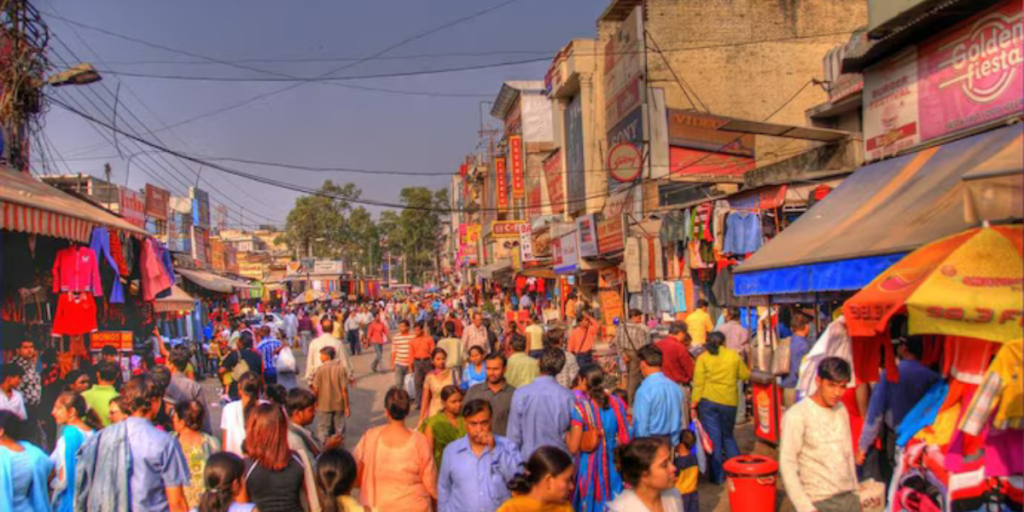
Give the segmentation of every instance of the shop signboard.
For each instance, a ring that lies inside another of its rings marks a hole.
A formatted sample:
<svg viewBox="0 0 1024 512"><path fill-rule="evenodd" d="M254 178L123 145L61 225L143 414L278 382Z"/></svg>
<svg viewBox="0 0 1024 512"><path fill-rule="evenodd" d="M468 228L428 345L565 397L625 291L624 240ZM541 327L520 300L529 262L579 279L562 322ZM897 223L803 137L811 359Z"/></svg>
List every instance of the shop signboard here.
<svg viewBox="0 0 1024 512"><path fill-rule="evenodd" d="M670 171L674 179L687 180L703 180L709 178L732 176L741 176L756 167L756 159L681 147L671 146L669 152Z"/></svg>
<svg viewBox="0 0 1024 512"><path fill-rule="evenodd" d="M917 54L916 47L911 47L898 55L868 70L865 76L863 99L864 113L863 120L866 158L870 161L889 156L920 143L918 106Z"/></svg>
<svg viewBox="0 0 1024 512"><path fill-rule="evenodd" d="M192 255L195 260L198 267L203 268L210 268L212 261L210 245L209 231L205 228L197 226L192 226L191 230L192 248Z"/></svg>
<svg viewBox="0 0 1024 512"><path fill-rule="evenodd" d="M523 151L522 135L514 135L509 137L509 161L511 170L512 192L513 199L523 199L525 195Z"/></svg>
<svg viewBox="0 0 1024 512"><path fill-rule="evenodd" d="M168 221L168 237L167 241L168 247L172 252L191 253L191 218L190 214L175 211L171 211Z"/></svg>
<svg viewBox="0 0 1024 512"><path fill-rule="evenodd" d="M192 200L193 225L203 228L210 228L210 202L208 193L196 187L189 187L190 197Z"/></svg>
<svg viewBox="0 0 1024 512"><path fill-rule="evenodd" d="M521 271L523 266L523 262L521 254L521 247L517 245L511 248L511 264L513 272L517 272Z"/></svg>
<svg viewBox="0 0 1024 512"><path fill-rule="evenodd" d="M673 146L750 158L755 158L756 135L719 130L730 121L730 118L703 113L673 109L668 109L667 117L669 145Z"/></svg>
<svg viewBox="0 0 1024 512"><path fill-rule="evenodd" d="M222 272L226 270L226 265L224 247L225 245L220 239L212 238L210 240L210 248L211 260L210 265L213 270Z"/></svg>
<svg viewBox="0 0 1024 512"><path fill-rule="evenodd" d="M168 217L170 194L167 190L157 187L147 183L145 190L145 214L150 217L159 220L166 221Z"/></svg>
<svg viewBox="0 0 1024 512"><path fill-rule="evenodd" d="M543 187L544 187L541 169L539 168L540 162L535 159L527 159L527 168L526 189L528 218L535 218L541 215L543 211Z"/></svg>
<svg viewBox="0 0 1024 512"><path fill-rule="evenodd" d="M620 214L608 216L596 222L595 226L597 242L598 254L603 255L620 252L624 249L624 244L625 226L624 215Z"/></svg>
<svg viewBox="0 0 1024 512"><path fill-rule="evenodd" d="M638 146L630 142L621 142L611 147L609 151L606 166L612 182L618 184L633 183L640 175L643 167L644 159Z"/></svg>
<svg viewBox="0 0 1024 512"><path fill-rule="evenodd" d="M532 262L537 259L534 253L533 244L533 236L531 227L529 224L520 232L519 245L520 255L523 262Z"/></svg>
<svg viewBox="0 0 1024 512"><path fill-rule="evenodd" d="M554 245L554 255L555 259L554 266L555 273L572 273L578 270L579 257L577 233L574 231L564 235L558 239L558 243Z"/></svg>
<svg viewBox="0 0 1024 512"><path fill-rule="evenodd" d="M577 218L576 223L578 238L579 256L584 258L595 257L599 255L595 216L591 213Z"/></svg>
<svg viewBox="0 0 1024 512"><path fill-rule="evenodd" d="M343 271L343 265L341 261L333 260L318 260L314 262L312 272L316 274L341 274Z"/></svg>
<svg viewBox="0 0 1024 512"><path fill-rule="evenodd" d="M90 334L89 344L92 351L99 351L106 346L111 346L120 351L133 351L133 331L98 331Z"/></svg>
<svg viewBox="0 0 1024 512"><path fill-rule="evenodd" d="M1015 0L1006 2L961 23L956 27L919 45L917 54L919 83L918 88L921 141L927 141L963 129L1022 112L1024 105L1024 23L1021 1Z"/></svg>
<svg viewBox="0 0 1024 512"><path fill-rule="evenodd" d="M582 110L580 95L576 94L569 102L565 109L564 116L566 172L568 203L568 212L572 213L585 207L586 172L585 167Z"/></svg>
<svg viewBox="0 0 1024 512"><path fill-rule="evenodd" d="M525 221L492 221L491 228L491 236L495 239L507 239L511 238L518 239L521 232L530 228L530 224Z"/></svg>
<svg viewBox="0 0 1024 512"><path fill-rule="evenodd" d="M119 213L126 221L140 228L145 228L145 197L140 193L120 186L119 191Z"/></svg>
<svg viewBox="0 0 1024 512"><path fill-rule="evenodd" d="M642 8L638 4L619 26L615 34L609 39L604 52L604 71L603 83L606 96L605 115L606 126L615 126L627 115L641 105L644 86L642 74L644 67L643 57L644 53L644 36Z"/></svg>
<svg viewBox="0 0 1024 512"><path fill-rule="evenodd" d="M299 275L302 271L302 266L301 262L297 261L291 261L286 264L286 276L294 276Z"/></svg>
<svg viewBox="0 0 1024 512"><path fill-rule="evenodd" d="M565 210L565 189L563 180L562 165L562 156L560 150L556 150L543 161L543 167L548 193L548 200L551 210L555 214L562 214Z"/></svg>
<svg viewBox="0 0 1024 512"><path fill-rule="evenodd" d="M495 158L497 206L499 212L503 212L508 210L509 202L508 180L506 168L506 161L504 157Z"/></svg>
<svg viewBox="0 0 1024 512"><path fill-rule="evenodd" d="M225 260L225 265L227 272L238 275L240 270L238 260L237 249L232 244L224 244Z"/></svg>
<svg viewBox="0 0 1024 512"><path fill-rule="evenodd" d="M853 49L861 45L869 44L866 30L857 30L846 43L838 45L828 52L823 60L824 75L830 102L835 103L863 90L864 85L863 74L859 73L842 73L842 63L848 53Z"/></svg>
<svg viewBox="0 0 1024 512"><path fill-rule="evenodd" d="M623 320L624 314L624 306L621 293L621 289L622 279L620 270L616 267L599 270L598 279L598 296L602 313L603 320L609 335L613 335L616 324L616 319Z"/></svg>

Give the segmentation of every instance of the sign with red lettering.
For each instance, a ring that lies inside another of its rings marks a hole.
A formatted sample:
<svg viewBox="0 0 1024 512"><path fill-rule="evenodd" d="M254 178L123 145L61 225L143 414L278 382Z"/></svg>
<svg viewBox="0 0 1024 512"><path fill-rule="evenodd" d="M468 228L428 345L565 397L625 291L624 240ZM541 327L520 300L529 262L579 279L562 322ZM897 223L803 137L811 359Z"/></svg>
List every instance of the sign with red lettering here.
<svg viewBox="0 0 1024 512"><path fill-rule="evenodd" d="M506 163L504 158L496 158L495 160L497 207L499 211L507 211L509 203L508 190L508 186L506 170Z"/></svg>
<svg viewBox="0 0 1024 512"><path fill-rule="evenodd" d="M547 186L549 202L551 209L554 214L562 214L565 210L565 189L563 181L561 154L560 150L557 150L543 161L543 167Z"/></svg>
<svg viewBox="0 0 1024 512"><path fill-rule="evenodd" d="M637 146L629 142L620 142L614 146L609 150L607 166L610 177L616 181L622 183L627 183L632 182L639 177L643 166L643 156Z"/></svg>
<svg viewBox="0 0 1024 512"><path fill-rule="evenodd" d="M141 228L145 228L145 202L144 197L141 193L125 188L119 188L119 213L125 220L134 225Z"/></svg>
<svg viewBox="0 0 1024 512"><path fill-rule="evenodd" d="M509 148L511 168L512 184L512 197L515 199L521 199L525 197L524 169L523 160L523 155L522 136L518 135L514 135L509 138Z"/></svg>
<svg viewBox="0 0 1024 512"><path fill-rule="evenodd" d="M133 350L133 335L132 331L98 331L90 334L90 346L93 351L99 351L102 347L111 346L120 351L129 351Z"/></svg>
<svg viewBox="0 0 1024 512"><path fill-rule="evenodd" d="M491 225L491 236L496 239L507 238L513 238L518 239L521 232L529 231L530 225L527 221L493 221Z"/></svg>
<svg viewBox="0 0 1024 512"><path fill-rule="evenodd" d="M167 190L154 186L150 184L146 184L145 193L145 214L155 219L162 220L168 220L168 214L170 194Z"/></svg>

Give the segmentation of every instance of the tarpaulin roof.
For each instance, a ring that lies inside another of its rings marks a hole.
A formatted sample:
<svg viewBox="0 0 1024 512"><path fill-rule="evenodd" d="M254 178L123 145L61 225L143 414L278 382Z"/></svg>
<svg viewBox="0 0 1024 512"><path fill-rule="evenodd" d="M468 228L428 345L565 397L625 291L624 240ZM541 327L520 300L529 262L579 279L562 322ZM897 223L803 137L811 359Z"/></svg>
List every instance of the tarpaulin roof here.
<svg viewBox="0 0 1024 512"><path fill-rule="evenodd" d="M92 228L101 225L141 235L147 235L145 230L129 223L117 216L36 179L29 174L0 166L0 229L31 233L88 243Z"/></svg>
<svg viewBox="0 0 1024 512"><path fill-rule="evenodd" d="M230 293L237 289L249 289L257 287L245 282L237 281L204 271L188 269L176 268L175 271L185 278L199 286L209 290L224 293Z"/></svg>
<svg viewBox="0 0 1024 512"><path fill-rule="evenodd" d="M176 285L172 285L171 290L171 296L156 299L154 303L154 312L180 311L192 311L194 302L194 298Z"/></svg>
<svg viewBox="0 0 1024 512"><path fill-rule="evenodd" d="M735 294L754 295L859 289L906 253L932 241L974 227L965 214L966 185L961 177L980 168L990 172L1021 172L1024 167L1024 128L1017 124L863 167L735 270ZM1001 204L987 204L985 213L992 219L1020 217L1012 201L994 201Z"/></svg>

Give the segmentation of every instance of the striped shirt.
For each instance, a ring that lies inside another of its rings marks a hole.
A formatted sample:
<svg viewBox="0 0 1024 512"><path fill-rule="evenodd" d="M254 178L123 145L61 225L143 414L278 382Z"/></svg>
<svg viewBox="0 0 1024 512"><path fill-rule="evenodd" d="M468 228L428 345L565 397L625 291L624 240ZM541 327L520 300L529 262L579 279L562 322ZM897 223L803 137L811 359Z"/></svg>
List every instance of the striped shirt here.
<svg viewBox="0 0 1024 512"><path fill-rule="evenodd" d="M395 365L402 366L407 368L411 367L411 347L410 343L414 336L413 334L401 334L392 337L392 348Z"/></svg>
<svg viewBox="0 0 1024 512"><path fill-rule="evenodd" d="M264 371L265 375L276 375L276 368L274 365L274 361L275 351L282 346L278 340L271 338L266 338L261 341L257 347L259 353L263 360L264 366Z"/></svg>

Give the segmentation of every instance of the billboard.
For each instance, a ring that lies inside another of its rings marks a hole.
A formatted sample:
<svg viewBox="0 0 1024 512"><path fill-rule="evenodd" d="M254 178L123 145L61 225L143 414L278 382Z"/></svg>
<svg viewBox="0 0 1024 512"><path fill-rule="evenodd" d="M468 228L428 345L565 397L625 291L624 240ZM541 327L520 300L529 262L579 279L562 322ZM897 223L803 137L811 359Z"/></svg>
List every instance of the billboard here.
<svg viewBox="0 0 1024 512"><path fill-rule="evenodd" d="M209 240L210 248L210 267L214 270L222 272L226 270L225 247L226 244L222 242L219 238L212 238Z"/></svg>
<svg viewBox="0 0 1024 512"><path fill-rule="evenodd" d="M911 47L900 54L877 66L872 67L865 75L863 99L864 114L863 121L866 159L873 160L893 155L899 151L920 144L918 105L917 56L916 47Z"/></svg>
<svg viewBox="0 0 1024 512"><path fill-rule="evenodd" d="M755 135L724 131L719 129L731 120L729 118L696 112L673 109L669 109L667 114L668 120L668 136L670 145L680 147L707 151L751 158L755 158Z"/></svg>
<svg viewBox="0 0 1024 512"><path fill-rule="evenodd" d="M595 216L592 214L577 217L576 224L578 237L579 257L594 257L599 255Z"/></svg>
<svg viewBox="0 0 1024 512"><path fill-rule="evenodd" d="M563 181L561 150L556 150L543 161L543 167L548 193L548 198L552 213L557 214L562 214L565 210L565 190Z"/></svg>
<svg viewBox="0 0 1024 512"><path fill-rule="evenodd" d="M605 46L604 57L604 75L603 80L606 97L605 114L606 126L613 127L642 104L644 85L642 74L644 67L644 37L642 7L638 5L620 25L618 29Z"/></svg>
<svg viewBox="0 0 1024 512"><path fill-rule="evenodd" d="M571 273L578 270L579 256L578 248L577 233L573 231L562 236L552 243L555 273Z"/></svg>
<svg viewBox="0 0 1024 512"><path fill-rule="evenodd" d="M497 205L498 211L507 211L509 204L508 179L506 169L506 162L505 158L500 157L495 159Z"/></svg>
<svg viewBox="0 0 1024 512"><path fill-rule="evenodd" d="M145 214L150 217L160 220L167 220L169 207L170 194L167 190L154 186L150 184L146 184L145 193Z"/></svg>
<svg viewBox="0 0 1024 512"><path fill-rule="evenodd" d="M192 200L193 225L208 229L210 226L210 202L208 193L196 187L190 187L190 196Z"/></svg>
<svg viewBox="0 0 1024 512"><path fill-rule="evenodd" d="M119 213L126 221L140 228L145 228L145 198L141 193L125 188L119 188Z"/></svg>
<svg viewBox="0 0 1024 512"><path fill-rule="evenodd" d="M500 239L513 238L518 239L520 234L525 230L530 229L530 224L525 221L492 221L491 228L491 236L495 239Z"/></svg>
<svg viewBox="0 0 1024 512"><path fill-rule="evenodd" d="M580 95L576 95L570 100L564 112L564 123L566 151L566 169L568 196L568 212L575 212L585 207L586 184L582 111Z"/></svg>
<svg viewBox="0 0 1024 512"><path fill-rule="evenodd" d="M523 158L523 147L521 135L514 135L509 137L509 158L511 170L512 188L512 195L514 199L521 199L525 197L524 167Z"/></svg>

